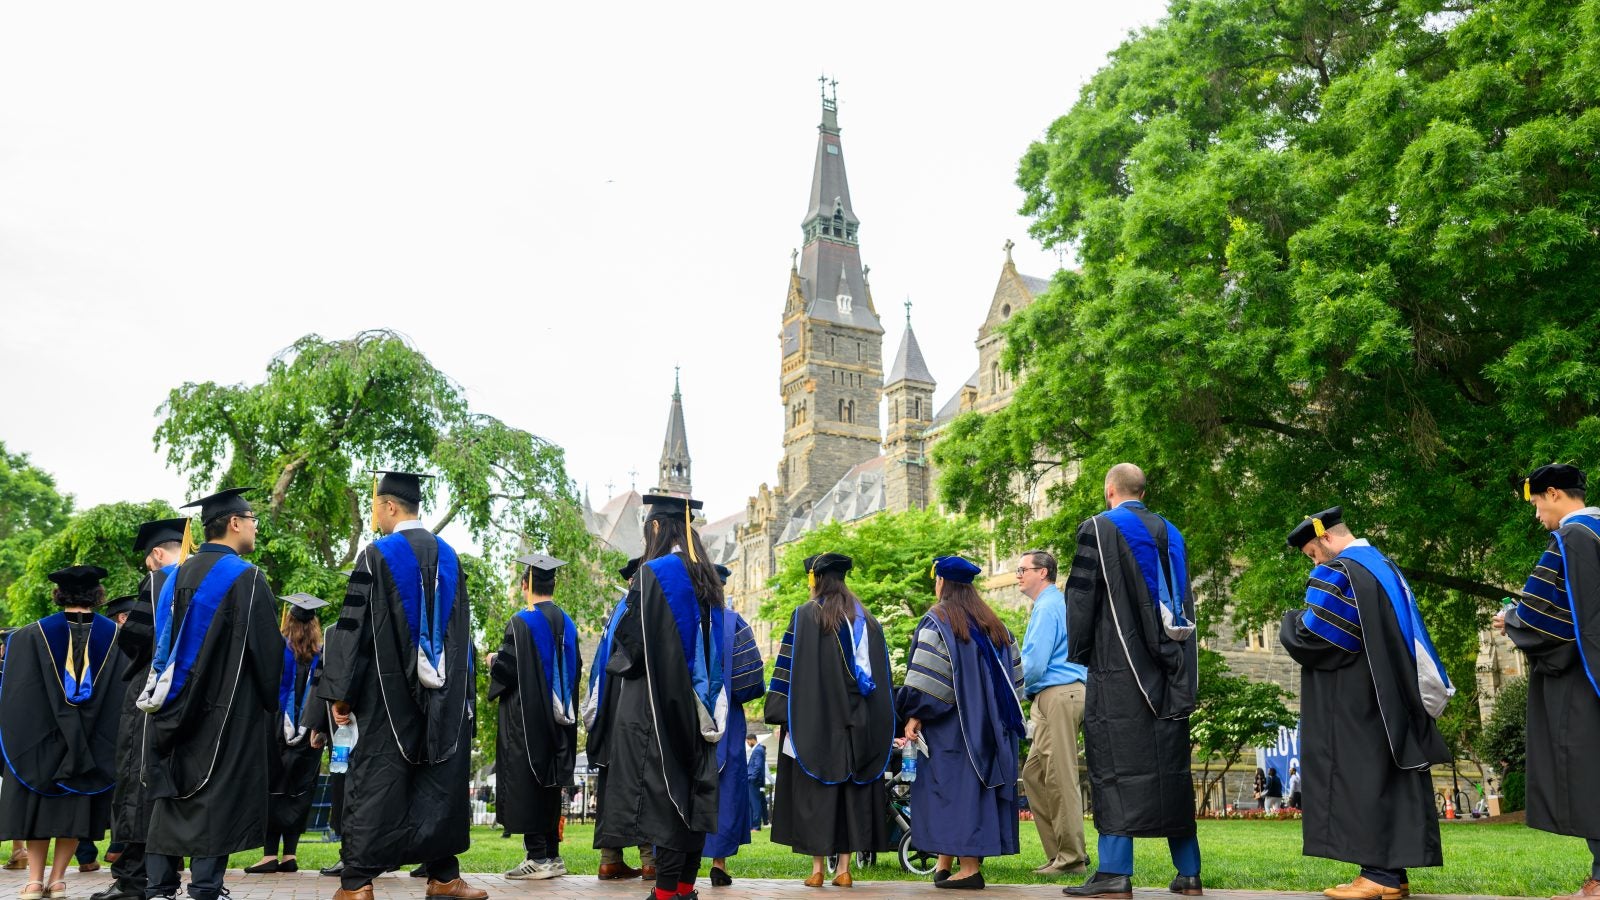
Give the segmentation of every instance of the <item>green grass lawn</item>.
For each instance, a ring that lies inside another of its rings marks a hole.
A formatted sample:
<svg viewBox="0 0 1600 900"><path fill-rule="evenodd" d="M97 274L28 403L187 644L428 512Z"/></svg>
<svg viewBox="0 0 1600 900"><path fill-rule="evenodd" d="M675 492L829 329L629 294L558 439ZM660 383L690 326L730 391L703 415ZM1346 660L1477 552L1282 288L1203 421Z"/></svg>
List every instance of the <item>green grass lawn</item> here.
<svg viewBox="0 0 1600 900"><path fill-rule="evenodd" d="M1550 835L1517 824L1441 824L1446 864L1443 868L1416 870L1410 875L1413 891L1425 894L1493 894L1536 897L1571 892L1581 885L1588 868L1588 854L1582 840ZM1200 821L1199 834L1205 861L1203 873L1206 887L1314 891L1352 878L1355 869L1340 862L1302 857L1299 821ZM809 870L809 860L770 843L764 830L729 863L733 877L802 878ZM473 847L461 860L464 872L502 872L522 859L520 838L502 839L498 829L473 828ZM984 868L987 881L1006 883L1046 882L1030 871L1043 860L1036 829L1030 821L1021 823L1021 855L991 860ZM1135 884L1148 887L1165 886L1173 874L1163 840L1136 841ZM590 846L592 826L574 824L567 828L563 854L572 872L593 875L599 856ZM335 860L338 846L309 835L300 846L301 868L321 867ZM877 866L857 872L865 880L912 880L918 877L902 871L889 853L884 853ZM258 862L259 853L232 856L231 866L240 867ZM1095 838L1091 827L1088 839L1092 855ZM638 862L629 850L629 863Z"/></svg>

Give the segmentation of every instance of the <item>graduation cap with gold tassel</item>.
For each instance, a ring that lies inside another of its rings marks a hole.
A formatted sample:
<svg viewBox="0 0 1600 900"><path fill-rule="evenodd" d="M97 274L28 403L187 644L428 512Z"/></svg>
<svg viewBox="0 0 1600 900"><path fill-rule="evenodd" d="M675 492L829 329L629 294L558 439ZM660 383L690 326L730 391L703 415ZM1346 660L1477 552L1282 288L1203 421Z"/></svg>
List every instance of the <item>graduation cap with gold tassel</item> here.
<svg viewBox="0 0 1600 900"><path fill-rule="evenodd" d="M1328 530L1342 523L1342 507L1331 507L1312 516L1308 516L1287 535L1287 543L1292 549L1303 549L1311 540L1324 536Z"/></svg>
<svg viewBox="0 0 1600 900"><path fill-rule="evenodd" d="M691 562L699 562L694 546L692 523L692 514L703 507L703 501L675 495L649 494L642 497L642 502L651 508L646 521L668 518L675 518L681 515L684 521L686 549Z"/></svg>
<svg viewBox="0 0 1600 900"><path fill-rule="evenodd" d="M817 575L836 571L841 577L853 568L853 559L842 554L834 553L823 553L806 558L804 565L808 574L808 585L814 591L816 587Z"/></svg>

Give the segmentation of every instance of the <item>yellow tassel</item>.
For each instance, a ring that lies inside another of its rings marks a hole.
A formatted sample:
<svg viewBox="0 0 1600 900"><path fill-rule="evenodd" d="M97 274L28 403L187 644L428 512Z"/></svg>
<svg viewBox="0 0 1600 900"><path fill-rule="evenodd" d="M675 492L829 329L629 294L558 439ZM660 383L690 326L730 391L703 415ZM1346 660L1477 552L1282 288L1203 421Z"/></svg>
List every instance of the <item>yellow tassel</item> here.
<svg viewBox="0 0 1600 900"><path fill-rule="evenodd" d="M930 566L929 575L931 580L937 578L936 570L937 568L937 563Z"/></svg>
<svg viewBox="0 0 1600 900"><path fill-rule="evenodd" d="M815 592L816 586L816 576L814 571L808 571L808 583L809 589L813 592Z"/></svg>
<svg viewBox="0 0 1600 900"><path fill-rule="evenodd" d="M379 476L373 475L372 505L371 518L371 527L374 532L379 531L379 524L377 514L378 500Z"/></svg>
<svg viewBox="0 0 1600 900"><path fill-rule="evenodd" d="M1525 479L1523 486L1523 495L1525 501L1531 501L1531 479Z"/></svg>
<svg viewBox="0 0 1600 900"><path fill-rule="evenodd" d="M1325 535L1326 531L1322 521L1318 518L1312 518L1313 529L1315 536L1319 538Z"/></svg>
<svg viewBox="0 0 1600 900"><path fill-rule="evenodd" d="M181 565L193 551L196 545L193 536L193 518L185 521L184 535L180 547L178 562Z"/></svg>
<svg viewBox="0 0 1600 900"><path fill-rule="evenodd" d="M289 606L286 602L281 618L280 625L280 633L286 628L290 613Z"/></svg>
<svg viewBox="0 0 1600 900"><path fill-rule="evenodd" d="M688 552L691 562L698 562L694 546L695 541L691 518L692 512L686 498L685 505L686 542L688 546Z"/></svg>

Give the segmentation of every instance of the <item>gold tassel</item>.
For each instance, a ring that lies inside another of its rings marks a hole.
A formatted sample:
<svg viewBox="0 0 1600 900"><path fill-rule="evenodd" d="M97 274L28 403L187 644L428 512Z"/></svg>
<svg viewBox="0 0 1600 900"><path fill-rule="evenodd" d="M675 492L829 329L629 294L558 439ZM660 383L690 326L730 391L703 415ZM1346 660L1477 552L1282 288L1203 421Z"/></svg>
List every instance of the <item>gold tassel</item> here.
<svg viewBox="0 0 1600 900"><path fill-rule="evenodd" d="M1525 479L1523 486L1523 495L1525 501L1531 501L1532 496L1531 493L1531 479Z"/></svg>
<svg viewBox="0 0 1600 900"><path fill-rule="evenodd" d="M692 527L692 512L686 497L685 504L686 539L690 561L696 563L698 562L694 546L695 536Z"/></svg>
<svg viewBox="0 0 1600 900"><path fill-rule="evenodd" d="M377 515L379 479L379 475L374 474L373 479L371 522L371 527L374 532L379 531L379 524Z"/></svg>
<svg viewBox="0 0 1600 900"><path fill-rule="evenodd" d="M188 519L185 524L184 533L178 557L178 562L180 566L193 551L196 545L193 536L193 519Z"/></svg>
<svg viewBox="0 0 1600 900"><path fill-rule="evenodd" d="M816 589L816 575L814 571L808 571L808 585L810 590L814 593Z"/></svg>
<svg viewBox="0 0 1600 900"><path fill-rule="evenodd" d="M1319 538L1325 535L1326 531L1322 521L1318 518L1312 518L1313 529L1315 536Z"/></svg>
<svg viewBox="0 0 1600 900"><path fill-rule="evenodd" d="M280 634L286 628L290 613L289 604L285 603L280 623Z"/></svg>
<svg viewBox="0 0 1600 900"><path fill-rule="evenodd" d="M930 579L937 579L937 563L933 563L930 567L929 573Z"/></svg>

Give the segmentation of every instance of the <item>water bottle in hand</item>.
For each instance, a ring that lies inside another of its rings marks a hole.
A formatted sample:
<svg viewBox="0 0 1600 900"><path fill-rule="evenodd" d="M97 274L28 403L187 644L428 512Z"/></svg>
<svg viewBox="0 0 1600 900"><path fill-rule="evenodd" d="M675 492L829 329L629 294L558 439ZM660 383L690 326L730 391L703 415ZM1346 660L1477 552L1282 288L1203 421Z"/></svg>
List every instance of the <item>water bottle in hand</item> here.
<svg viewBox="0 0 1600 900"><path fill-rule="evenodd" d="M916 741L907 739L902 750L902 760L901 773L903 780L908 782L915 781L917 776L917 757L918 753Z"/></svg>
<svg viewBox="0 0 1600 900"><path fill-rule="evenodd" d="M347 773L350 753L358 738L358 732L355 719L353 714L348 723L337 727L333 735L330 765L330 773Z"/></svg>

